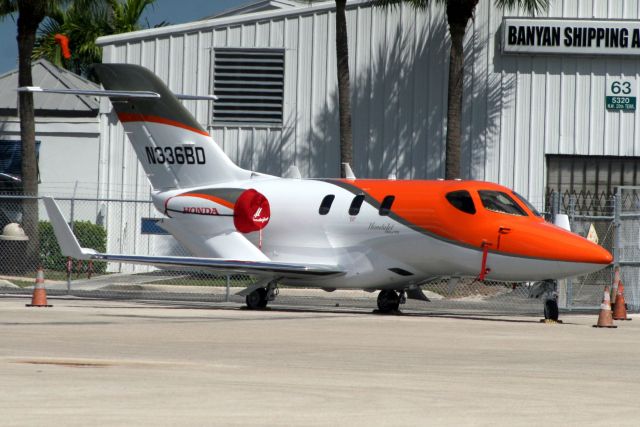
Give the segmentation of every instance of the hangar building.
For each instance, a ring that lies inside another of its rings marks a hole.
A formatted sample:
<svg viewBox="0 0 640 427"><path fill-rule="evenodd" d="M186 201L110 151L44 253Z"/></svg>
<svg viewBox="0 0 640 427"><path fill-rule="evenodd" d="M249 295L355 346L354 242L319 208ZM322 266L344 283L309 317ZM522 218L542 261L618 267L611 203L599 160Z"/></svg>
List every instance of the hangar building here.
<svg viewBox="0 0 640 427"><path fill-rule="evenodd" d="M639 116L636 109L607 109L606 93L616 81L636 93L640 49L632 47L634 30L638 29L639 3L631 0L585 1L553 0L545 17L509 21L518 43L518 30L525 32L520 44L503 46L504 15L525 16L517 11L501 11L490 1L480 2L467 34L465 52L466 65L463 122L463 177L494 181L510 186L540 205L547 188L604 191L619 183L638 184L635 158L640 152ZM124 62L144 65L163 78L175 92L194 94L216 93L222 100L214 106L197 100L184 103L240 166L278 175L295 163L307 177L337 176L339 159L335 49L335 9L332 1L322 3L261 1L258 6L206 20L100 38L105 62ZM373 7L369 1L352 0L347 5L356 176L365 177L434 178L443 176L449 43L444 9L435 3L426 11L416 11L407 6L385 9ZM144 184L145 178L129 148L122 150L124 134L112 115L103 116L103 165L100 180L113 183L104 196L114 196L121 184ZM244 81L256 99L244 103L245 109L235 108L237 92L225 90L234 81ZM544 47L545 29L561 45ZM608 39L588 39L592 28L596 35L605 29ZM241 55L246 66L233 68L233 58ZM622 48L621 29L627 32L628 48ZM539 38L531 37L531 28L543 28ZM571 46L566 46L566 32L572 32ZM272 99L268 103L258 101L268 94ZM103 103L103 113L111 108Z"/></svg>

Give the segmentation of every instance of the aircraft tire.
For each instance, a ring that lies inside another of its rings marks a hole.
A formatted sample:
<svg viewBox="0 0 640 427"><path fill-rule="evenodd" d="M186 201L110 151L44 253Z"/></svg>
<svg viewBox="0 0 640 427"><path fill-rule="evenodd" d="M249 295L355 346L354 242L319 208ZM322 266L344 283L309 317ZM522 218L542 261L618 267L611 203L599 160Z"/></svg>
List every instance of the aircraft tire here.
<svg viewBox="0 0 640 427"><path fill-rule="evenodd" d="M267 297L267 292L265 288L260 288L255 290L246 296L245 300L246 302L247 308L252 309L256 309L265 308L268 302Z"/></svg>
<svg viewBox="0 0 640 427"><path fill-rule="evenodd" d="M555 299L549 299L545 301L544 306L544 315L545 319L557 321L559 317L559 310L557 302Z"/></svg>
<svg viewBox="0 0 640 427"><path fill-rule="evenodd" d="M377 300L378 310L383 313L387 313L399 310L400 299L397 292L393 290L381 290L378 296Z"/></svg>

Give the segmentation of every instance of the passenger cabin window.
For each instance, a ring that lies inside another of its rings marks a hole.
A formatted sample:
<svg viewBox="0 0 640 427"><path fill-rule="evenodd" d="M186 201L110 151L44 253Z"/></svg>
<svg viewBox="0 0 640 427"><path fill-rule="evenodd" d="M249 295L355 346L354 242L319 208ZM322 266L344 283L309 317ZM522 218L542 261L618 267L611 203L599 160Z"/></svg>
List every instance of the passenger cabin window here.
<svg viewBox="0 0 640 427"><path fill-rule="evenodd" d="M460 190L447 193L446 197L449 202L456 208L468 214L476 214L476 209L473 200L469 192L465 190Z"/></svg>
<svg viewBox="0 0 640 427"><path fill-rule="evenodd" d="M322 215L327 215L329 212L332 204L335 198L335 195L328 195L323 198L323 199L319 208L319 214Z"/></svg>
<svg viewBox="0 0 640 427"><path fill-rule="evenodd" d="M535 216L542 217L542 214L525 198L513 190L513 194L532 212Z"/></svg>
<svg viewBox="0 0 640 427"><path fill-rule="evenodd" d="M353 216L358 215L359 212L365 197L364 195L359 195L355 196L350 206L349 211L349 215Z"/></svg>
<svg viewBox="0 0 640 427"><path fill-rule="evenodd" d="M520 216L527 216L526 212L508 195L504 192L485 190L478 191L483 206L488 210L501 213Z"/></svg>
<svg viewBox="0 0 640 427"><path fill-rule="evenodd" d="M379 209L379 215L382 216L388 216L391 210L391 208L395 199L395 196L391 195L387 195L383 200Z"/></svg>

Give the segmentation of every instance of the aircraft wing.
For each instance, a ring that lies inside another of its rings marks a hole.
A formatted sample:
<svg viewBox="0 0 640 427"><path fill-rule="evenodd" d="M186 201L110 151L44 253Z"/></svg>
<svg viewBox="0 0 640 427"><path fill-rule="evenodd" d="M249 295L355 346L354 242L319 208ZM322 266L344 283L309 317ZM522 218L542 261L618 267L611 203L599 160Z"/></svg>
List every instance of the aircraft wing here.
<svg viewBox="0 0 640 427"><path fill-rule="evenodd" d="M342 275L346 272L336 265L286 263L267 261L250 261L184 256L167 256L133 255L99 253L92 249L81 247L64 218L54 199L49 197L43 197L44 204L62 252L65 256L69 256L76 259L105 261L151 265L168 268L186 268L224 272L276 276L282 278L322 277Z"/></svg>

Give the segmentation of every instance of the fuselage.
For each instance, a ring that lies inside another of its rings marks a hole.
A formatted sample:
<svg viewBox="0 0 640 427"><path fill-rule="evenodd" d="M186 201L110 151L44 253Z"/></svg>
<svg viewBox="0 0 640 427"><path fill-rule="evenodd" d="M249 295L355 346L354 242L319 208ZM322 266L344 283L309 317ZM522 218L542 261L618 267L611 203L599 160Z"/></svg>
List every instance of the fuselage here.
<svg viewBox="0 0 640 427"><path fill-rule="evenodd" d="M407 287L440 276L478 276L484 268L487 280L524 281L554 279L593 272L609 264L613 259L607 250L581 237L544 221L524 199L505 187L488 182L470 181L337 180L303 180L258 176L254 179L227 184L154 193L156 209L167 216L168 230L197 256L263 260L298 263L316 263L341 266L348 273L334 278L283 280L287 284L337 288L381 289ZM234 228L235 201L246 189L253 189L266 197L271 211L267 225L260 231L241 234Z"/></svg>

